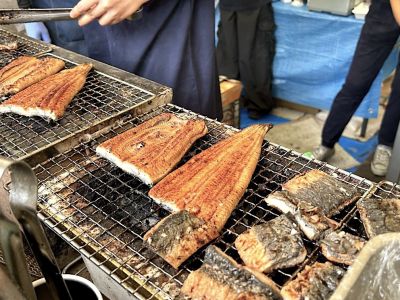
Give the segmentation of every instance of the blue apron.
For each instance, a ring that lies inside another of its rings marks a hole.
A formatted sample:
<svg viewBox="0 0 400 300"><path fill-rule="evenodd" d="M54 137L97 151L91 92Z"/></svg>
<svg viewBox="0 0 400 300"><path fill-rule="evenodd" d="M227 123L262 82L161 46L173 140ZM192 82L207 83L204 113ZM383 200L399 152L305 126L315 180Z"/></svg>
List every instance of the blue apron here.
<svg viewBox="0 0 400 300"><path fill-rule="evenodd" d="M53 44L61 47L81 54L87 56L88 52L84 39L84 35L82 30L79 26L76 20L72 21L58 21L44 22L48 30ZM31 0L32 8L70 8L74 6L78 3L78 0Z"/></svg>
<svg viewBox="0 0 400 300"><path fill-rule="evenodd" d="M222 110L215 58L214 33L214 1L206 0L153 0L145 4L141 18L133 21L126 20L116 25L103 27L99 26L97 22L93 22L83 28L84 33L90 57L170 87L173 89L173 103L180 106L211 118L222 119Z"/></svg>

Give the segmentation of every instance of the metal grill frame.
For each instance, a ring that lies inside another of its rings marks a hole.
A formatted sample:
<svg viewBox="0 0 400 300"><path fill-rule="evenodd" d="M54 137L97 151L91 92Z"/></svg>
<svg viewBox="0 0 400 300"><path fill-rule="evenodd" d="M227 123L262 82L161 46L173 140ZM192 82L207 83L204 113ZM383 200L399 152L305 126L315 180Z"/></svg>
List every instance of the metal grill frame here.
<svg viewBox="0 0 400 300"><path fill-rule="evenodd" d="M9 63L16 58L24 55L35 56L53 51L51 45L39 42L23 36L15 34L0 27L0 41L10 39L16 39L18 43L18 48L15 50L8 50L0 51L0 68L4 67L5 65Z"/></svg>
<svg viewBox="0 0 400 300"><path fill-rule="evenodd" d="M107 274L133 294L142 298L173 298L188 274L203 264L204 249L200 250L176 271L160 258L142 244L142 237L145 231L137 233L135 226L129 228L124 224L125 219L114 219L102 210L108 206L116 206L113 198L101 208L100 201L89 201L89 205L79 203L79 197L75 197L80 187L76 183L87 186L92 194L99 193L90 187L93 179L105 185L110 182L102 182L95 174L95 168L109 175L111 180L119 183L119 188L132 192L135 200L145 199L144 204L136 205L136 211L146 208L152 210L151 215L157 214L160 218L167 214L146 195L149 188L103 159L97 157L94 153L95 145L138 124L151 117L165 111L184 114L192 118L200 118L206 121L210 133L195 143L181 163L220 140L237 131L236 129L170 104L167 104L148 113L128 120L90 142L81 144L68 152L57 156L34 168L41 184L40 217L43 222ZM277 145L265 142L257 168L244 196L232 214L220 236L212 243L241 263L233 243L237 235L254 225L267 221L282 213L268 207L263 199L268 194L280 188L281 184L296 175L312 169L319 169L357 187L364 198L374 187L372 182L321 162L309 159L296 152ZM319 257L319 246L317 242L312 242L303 237L308 253L306 261L298 267L274 272L269 276L279 285L283 285L305 267ZM354 203L332 218L344 226L355 211ZM143 265L149 270L157 272L169 280L158 285L152 276L146 276L143 271ZM74 194L71 202L65 201L70 196L63 196L61 192ZM106 235L112 238L104 244L98 242ZM90 216L82 211L87 207L94 213ZM120 246L118 251L111 246L113 241ZM122 241L125 234L132 239L126 242ZM101 200L111 195L97 195ZM131 260L135 261L135 267L128 265ZM85 176L91 179L86 182L81 179ZM129 206L115 208L122 211ZM112 225L106 229L107 221ZM172 289L169 285L176 285Z"/></svg>

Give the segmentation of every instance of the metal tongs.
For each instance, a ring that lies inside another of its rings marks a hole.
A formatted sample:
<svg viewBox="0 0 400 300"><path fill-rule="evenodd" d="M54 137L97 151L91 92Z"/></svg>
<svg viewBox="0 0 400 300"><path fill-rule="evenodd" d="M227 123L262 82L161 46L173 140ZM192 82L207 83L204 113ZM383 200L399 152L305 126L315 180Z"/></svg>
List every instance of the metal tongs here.
<svg viewBox="0 0 400 300"><path fill-rule="evenodd" d="M68 290L57 265L55 257L37 215L37 197L38 190L36 177L29 165L21 161L14 161L0 157L0 213L10 226L10 236L17 236L16 229L19 223L45 278L52 299L66 300L71 298ZM5 255L6 262L11 276L18 283L29 299L36 299L32 294L32 287L29 288L26 276L29 276L24 266L16 260L17 255ZM16 248L21 255L21 245ZM3 246L8 244L3 242ZM15 237L14 240L19 240Z"/></svg>
<svg viewBox="0 0 400 300"><path fill-rule="evenodd" d="M44 21L63 20L71 20L70 13L73 8L56 8L54 9L0 9L0 24L2 25L9 24L24 23Z"/></svg>
<svg viewBox="0 0 400 300"><path fill-rule="evenodd" d="M50 21L65 20L73 20L70 16L71 8L55 8L53 9L0 9L0 25L15 24L19 23L40 22ZM127 19L132 21L141 18L143 8L141 8L129 17Z"/></svg>

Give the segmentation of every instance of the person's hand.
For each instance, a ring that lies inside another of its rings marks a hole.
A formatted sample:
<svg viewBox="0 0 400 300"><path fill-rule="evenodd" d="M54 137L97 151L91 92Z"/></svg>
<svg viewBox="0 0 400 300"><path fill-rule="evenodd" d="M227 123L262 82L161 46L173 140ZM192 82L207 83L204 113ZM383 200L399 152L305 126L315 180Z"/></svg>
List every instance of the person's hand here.
<svg viewBox="0 0 400 300"><path fill-rule="evenodd" d="M91 22L96 19L98 19L100 25L112 25L120 22L130 16L138 10L147 0L81 0L72 10L70 14L71 18L79 18L79 25L83 26Z"/></svg>
<svg viewBox="0 0 400 300"><path fill-rule="evenodd" d="M27 23L25 24L25 28L26 32L29 37L33 38L49 43L51 42L51 39L48 30L43 22L35 22L31 23Z"/></svg>

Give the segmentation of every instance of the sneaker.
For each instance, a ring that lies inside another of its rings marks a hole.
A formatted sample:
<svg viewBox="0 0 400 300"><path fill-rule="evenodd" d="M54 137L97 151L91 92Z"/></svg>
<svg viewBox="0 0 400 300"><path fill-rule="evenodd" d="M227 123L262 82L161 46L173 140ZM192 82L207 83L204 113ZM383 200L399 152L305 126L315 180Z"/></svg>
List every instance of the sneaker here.
<svg viewBox="0 0 400 300"><path fill-rule="evenodd" d="M320 145L314 149L312 153L312 157L318 160L322 161L326 161L334 155L335 151L335 149L334 148L330 148L322 145Z"/></svg>
<svg viewBox="0 0 400 300"><path fill-rule="evenodd" d="M371 162L371 170L374 175L379 176L385 176L387 172L392 152L392 148L384 145L379 144L376 149L373 158Z"/></svg>

